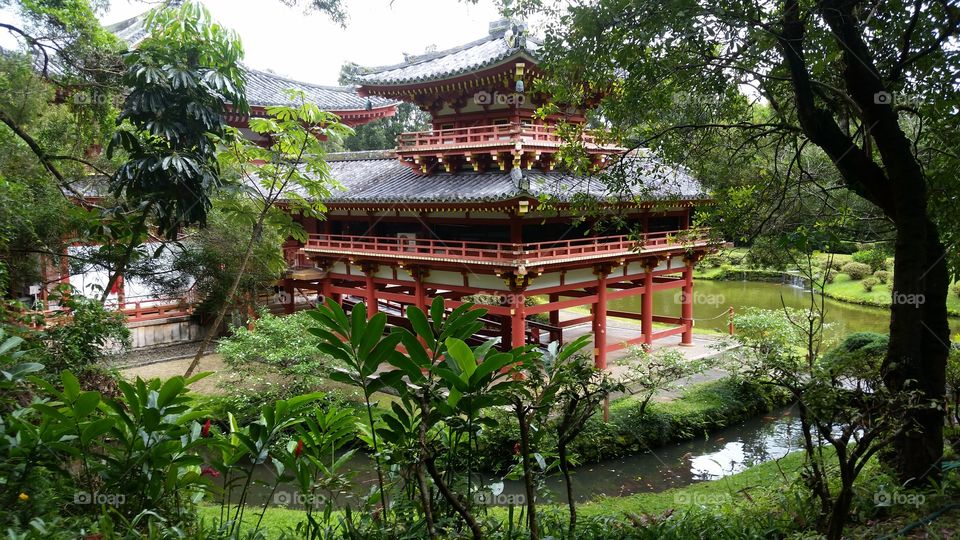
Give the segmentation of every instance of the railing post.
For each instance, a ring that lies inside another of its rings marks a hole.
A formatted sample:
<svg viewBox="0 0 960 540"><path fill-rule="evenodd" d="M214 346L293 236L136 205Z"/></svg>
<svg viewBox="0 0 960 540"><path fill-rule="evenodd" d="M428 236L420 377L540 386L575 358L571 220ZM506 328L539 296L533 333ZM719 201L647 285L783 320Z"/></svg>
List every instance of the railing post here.
<svg viewBox="0 0 960 540"><path fill-rule="evenodd" d="M734 309L732 305L728 309L728 331L729 335L733 336L735 331L734 324Z"/></svg>

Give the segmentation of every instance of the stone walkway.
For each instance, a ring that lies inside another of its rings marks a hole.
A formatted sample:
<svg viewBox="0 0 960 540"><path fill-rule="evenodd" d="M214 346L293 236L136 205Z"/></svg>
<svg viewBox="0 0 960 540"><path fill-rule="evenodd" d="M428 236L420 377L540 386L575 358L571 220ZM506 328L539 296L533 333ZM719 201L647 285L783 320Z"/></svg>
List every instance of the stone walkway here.
<svg viewBox="0 0 960 540"><path fill-rule="evenodd" d="M737 347L723 343L722 335L694 334L692 346L680 346L681 335L677 335L657 340L653 344L653 351L672 347L682 353L690 361L699 360L718 359ZM701 373L675 381L672 390L660 392L653 398L658 401L667 401L675 398L688 386L721 379L727 375L727 370L712 368ZM640 324L630 320L607 317L607 342L611 345L637 338L641 335ZM615 378L625 375L629 369L622 360L629 354L629 347L607 354L608 370ZM591 334L592 325L588 322L564 329L564 341L569 342L583 335ZM583 312L561 311L561 321L584 316Z"/></svg>

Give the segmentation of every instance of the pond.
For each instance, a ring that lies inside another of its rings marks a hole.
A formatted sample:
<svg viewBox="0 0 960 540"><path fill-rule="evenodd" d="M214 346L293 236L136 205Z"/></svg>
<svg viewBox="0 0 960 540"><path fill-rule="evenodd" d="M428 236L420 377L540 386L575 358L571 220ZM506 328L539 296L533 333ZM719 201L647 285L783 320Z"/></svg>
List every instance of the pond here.
<svg viewBox="0 0 960 540"><path fill-rule="evenodd" d="M748 307L771 309L782 309L783 305L795 308L805 308L809 303L809 292L800 287L770 282L696 280L694 288L694 315L696 328L727 332L727 310L731 305L736 312ZM886 309L851 304L827 298L825 304L825 317L830 326L824 333L828 341L835 341L852 332L863 331L888 333L889 313ZM680 317L680 305L676 290L654 292L654 314ZM640 313L641 298L637 296L610 301L610 309ZM960 319L952 318L950 322L951 333L960 332Z"/></svg>
<svg viewBox="0 0 960 540"><path fill-rule="evenodd" d="M645 492L656 492L697 482L720 479L757 464L777 459L801 448L799 425L792 408L784 408L770 414L753 418L739 425L716 431L705 437L653 449L638 455L587 465L574 469L572 479L576 501L584 502L600 496L622 496ZM261 505L267 501L275 505L301 507L291 486L282 486L273 493L272 484L276 477L271 466L258 466L255 471L255 478L271 486L252 484L247 504ZM343 498L351 498L374 488L375 477L370 459L358 454L346 467L355 473L353 490ZM553 474L546 479L547 501L566 502L565 489L560 474ZM523 494L524 489L521 481L506 480L503 495ZM498 476L482 475L476 480L480 484L488 485L502 481Z"/></svg>

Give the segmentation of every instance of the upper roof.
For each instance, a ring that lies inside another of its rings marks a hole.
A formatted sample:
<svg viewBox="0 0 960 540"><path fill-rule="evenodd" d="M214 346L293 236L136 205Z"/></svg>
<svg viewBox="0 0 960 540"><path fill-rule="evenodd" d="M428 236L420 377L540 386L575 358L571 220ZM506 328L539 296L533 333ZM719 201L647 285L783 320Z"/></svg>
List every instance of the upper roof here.
<svg viewBox="0 0 960 540"><path fill-rule="evenodd" d="M368 152L357 156L347 153L328 156L331 176L344 186L344 191L336 191L324 202L346 204L386 203L391 204L418 203L476 203L506 201L526 196L535 198L546 197L556 201L568 202L578 195L589 195L603 200L643 202L686 200L705 200L709 198L698 181L685 171L667 165L649 154L627 156L596 176L577 176L567 172L528 170L522 171L523 179L520 183L508 172L495 171L443 173L420 175L387 153L375 157ZM615 184L628 186L630 193L613 193L602 175L623 174L629 181ZM529 180L529 188L525 190L518 185Z"/></svg>
<svg viewBox="0 0 960 540"><path fill-rule="evenodd" d="M539 41L527 36L524 24L506 19L490 23L490 33L483 38L454 48L415 56L407 56L404 62L395 65L367 68L365 74L360 77L363 86L400 85L445 79L491 67L513 57L521 57L534 62L541 45Z"/></svg>
<svg viewBox="0 0 960 540"><path fill-rule="evenodd" d="M286 94L284 90L291 89L304 92L306 99L323 110L332 112L343 111L355 111L388 107L399 104L399 101L373 96L367 98L359 96L354 86L326 86L295 80L264 71L253 69L245 66L246 76L246 95L249 105L253 107L262 106L283 105L294 106L300 103ZM146 13L108 26L105 28L127 43L128 47L135 47L148 36L145 25Z"/></svg>

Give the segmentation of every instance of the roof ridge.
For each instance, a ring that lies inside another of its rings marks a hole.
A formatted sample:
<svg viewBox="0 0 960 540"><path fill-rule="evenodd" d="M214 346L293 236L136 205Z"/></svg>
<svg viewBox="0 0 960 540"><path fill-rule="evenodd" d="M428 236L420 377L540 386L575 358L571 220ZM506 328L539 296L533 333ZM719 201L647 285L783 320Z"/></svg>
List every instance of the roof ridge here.
<svg viewBox="0 0 960 540"><path fill-rule="evenodd" d="M488 35L471 42L440 51L425 53L418 55L410 55L402 62L394 64L366 68L361 77L395 69L406 66L414 65L446 56L502 38L502 36L494 36Z"/></svg>

